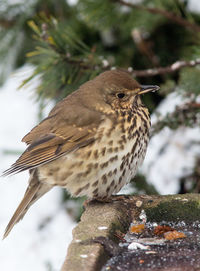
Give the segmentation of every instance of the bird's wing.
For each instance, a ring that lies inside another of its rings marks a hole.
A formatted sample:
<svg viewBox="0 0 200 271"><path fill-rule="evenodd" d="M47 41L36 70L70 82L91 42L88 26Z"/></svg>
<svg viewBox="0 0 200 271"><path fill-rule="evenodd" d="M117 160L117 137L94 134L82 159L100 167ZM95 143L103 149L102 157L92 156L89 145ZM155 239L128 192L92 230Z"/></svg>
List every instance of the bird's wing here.
<svg viewBox="0 0 200 271"><path fill-rule="evenodd" d="M49 116L38 125L31 130L31 131L21 140L29 145L23 154L19 158L8 170L4 171L3 175L8 175L13 173L17 173L25 170L34 168L51 161L54 160L63 155L92 143L95 139L95 132L101 122L102 118L100 114L96 112L92 112L87 108L81 108L79 113L76 112L72 113L73 109L72 107L71 110L62 109L62 105L60 109L58 106L58 110L54 109L54 110L50 112Z"/></svg>

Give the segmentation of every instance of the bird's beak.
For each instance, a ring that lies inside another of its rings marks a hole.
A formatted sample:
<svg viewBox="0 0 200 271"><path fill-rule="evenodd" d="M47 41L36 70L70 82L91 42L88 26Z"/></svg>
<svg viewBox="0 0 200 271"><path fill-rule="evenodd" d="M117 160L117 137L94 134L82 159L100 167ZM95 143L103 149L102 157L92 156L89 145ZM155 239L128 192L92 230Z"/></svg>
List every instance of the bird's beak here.
<svg viewBox="0 0 200 271"><path fill-rule="evenodd" d="M154 92L160 89L160 87L156 85L141 85L141 87L138 93L139 95L142 94L152 91L150 92Z"/></svg>

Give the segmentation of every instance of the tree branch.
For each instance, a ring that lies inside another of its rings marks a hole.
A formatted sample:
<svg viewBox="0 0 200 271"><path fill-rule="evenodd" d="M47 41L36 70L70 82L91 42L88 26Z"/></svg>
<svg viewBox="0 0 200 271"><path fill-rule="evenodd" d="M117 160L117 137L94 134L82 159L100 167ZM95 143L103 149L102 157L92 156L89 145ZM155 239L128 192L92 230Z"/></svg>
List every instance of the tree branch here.
<svg viewBox="0 0 200 271"><path fill-rule="evenodd" d="M200 103L194 102L189 102L175 108L174 112L170 113L169 113L161 119L156 122L156 123L152 125L151 129L151 133L150 137L151 137L161 131L164 127L168 127L171 129L176 129L181 126L187 126L192 127L197 125L197 122L199 125L199 119L200 107Z"/></svg>
<svg viewBox="0 0 200 271"><path fill-rule="evenodd" d="M140 5L135 4L127 2L126 2L123 0L114 0L117 2L122 5L132 8L134 8L142 10L149 12L153 14L159 14L172 21L175 23L185 27L195 32L200 32L200 26L199 26L196 24L188 21L178 15L173 13L166 10L161 9L157 8L147 7Z"/></svg>
<svg viewBox="0 0 200 271"><path fill-rule="evenodd" d="M3 28L8 29L12 27L16 24L16 20L14 19L11 20L2 18L0 20L0 26Z"/></svg>
<svg viewBox="0 0 200 271"><path fill-rule="evenodd" d="M127 70L132 76L137 77L152 77L158 75L166 74L169 73L173 73L185 67L193 67L197 65L200 65L200 60L199 58L195 60L185 61L177 61L170 65L171 66L152 68L153 69L139 70L132 70L134 69L130 68ZM88 62L81 60L75 59L77 60L70 58L72 57L65 57L65 60L71 64L77 66L81 67L84 70L89 70L87 69L93 70L98 69L102 71L105 71L113 68L107 61L107 65L104 65L102 61L102 65L98 63L99 64L91 64L87 61Z"/></svg>
<svg viewBox="0 0 200 271"><path fill-rule="evenodd" d="M182 68L187 67L193 67L200 64L200 59L198 58L199 59L188 61L177 61L169 66L163 67L154 68L150 69L142 70L134 70L130 72L133 76L140 77L149 77L164 74L168 73L172 73Z"/></svg>

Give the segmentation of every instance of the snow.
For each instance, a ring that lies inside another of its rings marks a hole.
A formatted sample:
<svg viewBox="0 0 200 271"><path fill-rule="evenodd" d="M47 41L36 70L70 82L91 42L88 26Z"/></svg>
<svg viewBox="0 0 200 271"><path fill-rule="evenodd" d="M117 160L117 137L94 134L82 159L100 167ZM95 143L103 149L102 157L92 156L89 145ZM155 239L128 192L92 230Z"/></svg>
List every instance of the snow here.
<svg viewBox="0 0 200 271"><path fill-rule="evenodd" d="M128 249L131 250L138 250L136 249L146 250L150 248L151 247L147 246L141 244L137 242L132 242L132 243L128 245Z"/></svg>
<svg viewBox="0 0 200 271"><path fill-rule="evenodd" d="M42 271L49 270L50 266L54 270L59 270L64 260L68 245L72 239L72 230L75 224L66 212L61 203L61 190L58 188L54 188L37 202L32 206L22 221L15 226L13 230L7 238L0 242L0 253L1 257L0 266L0 270L13 271L17 270L24 271ZM29 75L33 67L25 66L12 76L10 76L5 84L0 90L0 161L0 173L11 165L25 148L25 144L21 142L21 138L38 122L37 113L38 115L38 105L34 103L32 91L36 86L39 81L33 81L26 89L16 90L24 78ZM28 173L24 172L13 176L0 179L0 204L1 208L0 217L0 234L2 237L5 228L14 211L22 198L27 185ZM53 105L49 105L48 110Z"/></svg>
<svg viewBox="0 0 200 271"><path fill-rule="evenodd" d="M26 1L28 5L29 3L29 5L36 2L35 0L27 0L29 1L25 0L27 1L21 0L7 0L7 3L11 5L24 4L25 4ZM76 5L78 1L76 0L69 0L66 2L70 5Z"/></svg>
<svg viewBox="0 0 200 271"><path fill-rule="evenodd" d="M139 218L144 222L142 223L146 223L147 219L147 216L144 210L142 210L139 216Z"/></svg>
<svg viewBox="0 0 200 271"><path fill-rule="evenodd" d="M194 13L199 13L200 11L200 1L198 0L189 0L188 3L188 7L189 11L196 12Z"/></svg>
<svg viewBox="0 0 200 271"><path fill-rule="evenodd" d="M152 138L150 142L147 150L147 154L145 160L141 169L142 173L147 177L148 182L154 185L157 190L160 194L173 194L178 192L179 188L179 181L181 177L191 173L194 165L196 156L200 155L200 151L198 147L199 138L200 130L198 127L194 128L185 127L181 127L176 130L171 130L166 127L166 128ZM155 112L152 117L152 124L156 122L159 118L173 111L177 105L181 105L187 101L187 100L175 92L168 95L163 101L157 109L158 116Z"/></svg>

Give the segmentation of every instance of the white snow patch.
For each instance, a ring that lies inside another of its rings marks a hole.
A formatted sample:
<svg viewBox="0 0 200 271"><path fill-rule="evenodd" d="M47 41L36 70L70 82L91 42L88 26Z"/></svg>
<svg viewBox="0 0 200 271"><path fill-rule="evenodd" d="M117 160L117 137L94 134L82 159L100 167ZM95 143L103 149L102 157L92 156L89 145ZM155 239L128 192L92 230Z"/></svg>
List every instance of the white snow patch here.
<svg viewBox="0 0 200 271"><path fill-rule="evenodd" d="M138 250L136 249L146 250L150 248L149 246L146 246L136 242L132 242L128 247L129 250Z"/></svg>
<svg viewBox="0 0 200 271"><path fill-rule="evenodd" d="M104 59L102 61L103 67L108 67L109 65L109 64L108 60Z"/></svg>
<svg viewBox="0 0 200 271"><path fill-rule="evenodd" d="M147 149L147 152L141 171L146 176L149 183L152 183L160 194L174 194L178 192L179 187L179 183L178 181L181 177L191 173L192 169L194 165L196 156L200 154L200 150L196 147L199 146L199 138L200 130L198 127L194 128L185 127L181 127L176 130L171 130L166 127L159 133L152 138ZM187 102L188 100L182 97L176 93L170 93L164 100L157 109L157 113L153 114L151 118L152 120L152 124L167 114L173 112L176 106Z"/></svg>
<svg viewBox="0 0 200 271"><path fill-rule="evenodd" d="M191 11L196 13L200 13L200 1L198 0L189 0L188 2L188 6L187 6L190 12Z"/></svg>
<svg viewBox="0 0 200 271"><path fill-rule="evenodd" d="M183 61L178 61L174 63L171 67L172 70L175 70L179 68L180 66L181 65L185 62Z"/></svg>
<svg viewBox="0 0 200 271"><path fill-rule="evenodd" d="M157 254L157 252L155 251L146 251L145 254Z"/></svg>
<svg viewBox="0 0 200 271"><path fill-rule="evenodd" d="M147 218L146 214L144 210L142 210L139 216L140 220L141 219L145 224L147 220Z"/></svg>

